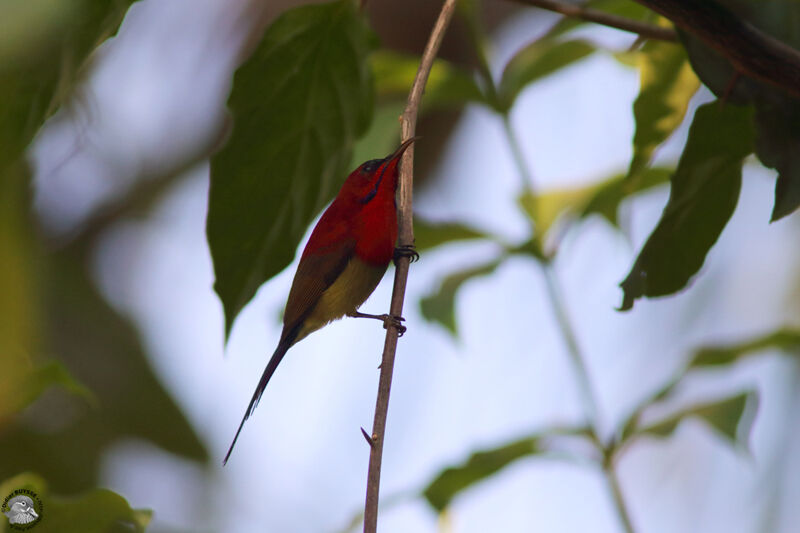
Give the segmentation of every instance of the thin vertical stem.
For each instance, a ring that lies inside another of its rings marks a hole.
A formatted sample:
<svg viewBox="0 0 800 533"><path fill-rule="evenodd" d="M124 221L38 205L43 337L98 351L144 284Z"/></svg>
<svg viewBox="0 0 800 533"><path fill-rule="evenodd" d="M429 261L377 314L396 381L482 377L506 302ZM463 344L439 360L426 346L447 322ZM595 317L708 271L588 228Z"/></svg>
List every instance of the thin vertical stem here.
<svg viewBox="0 0 800 533"><path fill-rule="evenodd" d="M599 413L597 408L595 391L583 356L579 347L576 335L571 324L557 278L551 264L541 264L545 280L545 284L550 302L554 312L563 339L578 382L584 410L588 422L592 427L596 438L600 443L599 434Z"/></svg>
<svg viewBox="0 0 800 533"><path fill-rule="evenodd" d="M626 504L621 489L615 468L613 462L604 465L604 470L611 494L621 522L626 533L635 533Z"/></svg>
<svg viewBox="0 0 800 533"><path fill-rule="evenodd" d="M540 261L549 300L555 314L558 325L574 370L581 394L584 411L590 425L592 438L597 449L606 457L613 456L613 444L604 445L601 435L600 415L597 407L596 394L587 367L584 356L581 350L573 327L569 317L565 303L552 262ZM524 189L530 194L535 196L535 187L532 175L527 165L520 145L507 113L503 117L504 130ZM612 497L615 509L626 533L635 533L624 499L612 460L603 460L603 469Z"/></svg>
<svg viewBox="0 0 800 533"><path fill-rule="evenodd" d="M522 183L523 191L534 196L535 190L535 186L532 174L525 160L524 155L517 137L510 122L510 116L508 112L502 115L504 131L515 164Z"/></svg>
<svg viewBox="0 0 800 533"><path fill-rule="evenodd" d="M372 433L370 439L370 456L367 482L363 532L368 533L376 533L377 525L380 482L383 446L395 356L398 338L398 329L394 326L389 326L386 333ZM404 141L414 137L419 106L427 79L456 6L456 0L445 0L422 56L418 70L409 94L407 105L401 119L402 138ZM400 165L398 215L398 245L402 247L412 247L414 242L412 212L413 186L413 156L414 148L412 144L403 154ZM393 292L389 313L394 316L401 316L402 312L410 260L407 255L397 257Z"/></svg>

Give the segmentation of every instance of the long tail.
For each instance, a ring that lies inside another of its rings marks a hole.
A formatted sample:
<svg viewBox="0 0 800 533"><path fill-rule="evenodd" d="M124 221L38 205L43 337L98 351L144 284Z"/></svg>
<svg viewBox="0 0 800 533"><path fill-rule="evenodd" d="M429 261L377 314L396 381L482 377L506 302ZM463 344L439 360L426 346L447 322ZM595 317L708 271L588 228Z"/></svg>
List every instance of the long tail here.
<svg viewBox="0 0 800 533"><path fill-rule="evenodd" d="M263 393L269 381L289 348L293 343L288 339L283 339L279 344L267 365L263 373L247 409L240 424L233 440L223 461L223 466L226 464L233 450L243 426L245 422L253 413L258 404Z"/></svg>

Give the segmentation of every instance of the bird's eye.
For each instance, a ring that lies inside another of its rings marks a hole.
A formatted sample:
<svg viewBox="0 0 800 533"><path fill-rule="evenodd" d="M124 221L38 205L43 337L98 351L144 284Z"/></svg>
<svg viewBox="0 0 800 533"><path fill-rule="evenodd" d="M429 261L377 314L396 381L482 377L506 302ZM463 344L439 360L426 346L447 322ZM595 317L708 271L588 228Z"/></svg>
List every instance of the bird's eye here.
<svg viewBox="0 0 800 533"><path fill-rule="evenodd" d="M378 159L368 161L362 165L362 172L367 173L372 173L376 171L380 166L383 160Z"/></svg>

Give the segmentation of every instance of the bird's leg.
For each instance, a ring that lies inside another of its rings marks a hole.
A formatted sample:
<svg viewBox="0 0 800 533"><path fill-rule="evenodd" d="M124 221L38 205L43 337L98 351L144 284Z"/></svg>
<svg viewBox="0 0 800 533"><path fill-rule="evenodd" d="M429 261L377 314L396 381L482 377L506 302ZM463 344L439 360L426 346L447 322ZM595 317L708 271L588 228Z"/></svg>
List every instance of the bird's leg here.
<svg viewBox="0 0 800 533"><path fill-rule="evenodd" d="M398 336L402 336L406 331L406 327L401 323L405 320L403 317L386 314L378 315L362 313L357 311L355 311L346 315L350 317L378 319L384 322L384 329L388 329L390 325L394 326L398 332Z"/></svg>
<svg viewBox="0 0 800 533"><path fill-rule="evenodd" d="M419 253L416 250L414 244L410 245L404 245L396 247L394 251L394 259L395 263L401 257L409 257L412 263L417 261L420 257Z"/></svg>

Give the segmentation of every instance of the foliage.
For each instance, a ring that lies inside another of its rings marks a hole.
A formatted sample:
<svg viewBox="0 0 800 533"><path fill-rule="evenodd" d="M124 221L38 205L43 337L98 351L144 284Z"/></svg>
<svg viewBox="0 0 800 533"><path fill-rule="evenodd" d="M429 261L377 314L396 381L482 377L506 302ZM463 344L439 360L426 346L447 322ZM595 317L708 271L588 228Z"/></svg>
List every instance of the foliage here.
<svg viewBox="0 0 800 533"><path fill-rule="evenodd" d="M0 494L6 495L17 489L25 489L33 491L40 500L42 508L41 517L34 527L36 531L47 533L90 533L143 532L150 521L151 515L149 511L132 509L124 498L108 490L95 489L74 497L65 498L52 494L44 480L40 477L29 473L23 473L0 483ZM2 521L2 532L10 531L7 521Z"/></svg>
<svg viewBox="0 0 800 533"><path fill-rule="evenodd" d="M153 373L134 325L111 306L96 286L87 266L101 231L85 231L56 251L41 239L30 212L30 170L23 155L42 125L56 110L68 104L98 45L115 32L132 0L39 0L0 4L0 295L0 349L4 358L0 380L0 456L20 459L0 466L1 489L33 487L48 507L41 531L145 530L150 514L132 509L121 496L96 487L101 454L121 438L138 437L176 455L203 463L209 455L192 426ZM619 206L642 192L669 183L670 195L658 224L644 243L623 283L623 310L631 309L638 298L671 295L685 288L699 271L738 203L743 162L751 153L777 173L772 221L788 216L800 205L800 109L797 98L775 87L739 75L735 63L691 34L680 31L680 43L648 41L626 53L639 73L640 91L631 111L636 124L630 164L607 178L579 188L538 191L526 185L516 200L521 212L530 222L531 234L520 243L507 243L462 221L416 222L417 249L427 252L457 241L490 241L500 249L493 259L447 274L435 291L420 300L422 315L457 336L456 299L462 286L496 271L510 257L524 255L547 269L558 253L559 238L593 214L617 227ZM238 314L260 287L290 263L307 228L357 162L390 152L398 141L397 119L419 63L418 56L379 48L363 14L353 0L338 0L287 10L274 21L234 77L228 104L234 129L223 148L211 158L207 235L228 336ZM633 409L615 430L615 439L606 443L588 427L566 428L570 436L586 440L602 456L592 463L605 470L638 438L672 439L681 422L694 417L736 449L747 449L758 391L734 391L725 397L671 409L671 413L653 422L648 414L676 403L675 389L690 375L702 370L723 371L741 359L768 350L796 353L800 342L798 330L787 327L742 342L698 349L682 372ZM423 109L425 115L479 105L506 123L518 97L535 83L574 66L591 54L614 53L571 33L585 22L565 17L515 53L495 80L489 67L476 2L462 9L476 51L478 68L438 58L430 74ZM468 459L435 475L419 493L436 512L444 512L460 494L523 460L552 451L550 439L566 433L563 429L538 432L473 453ZM797 1L725 1L744 20L790 46L800 49L800 36L792 23L800 14ZM696 109L677 167L652 166L659 149L685 121L701 82L719 98ZM634 20L670 25L639 4L625 0L590 0L585 6ZM27 424L36 410L50 414L41 428ZM78 413L61 425L65 412Z"/></svg>
<svg viewBox="0 0 800 533"><path fill-rule="evenodd" d="M273 23L248 61L237 70L229 102L234 122L232 135L222 150L212 158L207 232L216 274L215 289L224 304L227 335L237 315L262 283L279 272L291 262L298 242L319 210L333 198L346 174L355 140L366 131L372 115L373 85L365 60L371 45L371 33L351 0L341 0L331 3L300 7L286 12ZM281 133L267 136L264 132Z"/></svg>

